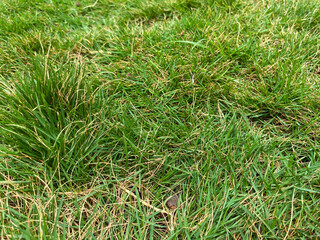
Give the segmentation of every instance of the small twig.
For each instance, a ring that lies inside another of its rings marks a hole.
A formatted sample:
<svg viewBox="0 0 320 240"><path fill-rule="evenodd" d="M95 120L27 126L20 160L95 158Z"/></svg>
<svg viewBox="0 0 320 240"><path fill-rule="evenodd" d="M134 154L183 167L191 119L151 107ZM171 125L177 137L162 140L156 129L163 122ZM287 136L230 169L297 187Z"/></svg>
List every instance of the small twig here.
<svg viewBox="0 0 320 240"><path fill-rule="evenodd" d="M157 212L161 212L159 213L170 215L170 216L173 215L169 212L168 212L165 210L155 207L151 205L145 201L141 199L138 200L145 206L149 208L151 208L155 210ZM134 193L127 189L121 186L120 187L121 189L125 191L125 192L131 196L136 199L138 199L138 198Z"/></svg>
<svg viewBox="0 0 320 240"><path fill-rule="evenodd" d="M293 190L292 200L291 213L291 217L288 229L286 234L284 238L284 240L286 240L289 234L292 223L294 210L294 202L295 188Z"/></svg>
<svg viewBox="0 0 320 240"><path fill-rule="evenodd" d="M82 9L90 8L94 7L98 2L98 0L93 4L85 7Z"/></svg>

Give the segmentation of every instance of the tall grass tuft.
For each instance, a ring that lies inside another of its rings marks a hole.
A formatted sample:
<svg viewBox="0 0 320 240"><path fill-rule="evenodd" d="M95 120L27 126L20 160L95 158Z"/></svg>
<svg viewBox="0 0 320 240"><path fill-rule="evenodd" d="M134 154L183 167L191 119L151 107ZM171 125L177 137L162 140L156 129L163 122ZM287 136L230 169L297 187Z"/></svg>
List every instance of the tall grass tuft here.
<svg viewBox="0 0 320 240"><path fill-rule="evenodd" d="M81 175L89 165L91 160L99 155L98 150L99 139L104 134L104 127L94 115L102 111L99 102L93 89L89 87L88 81L83 71L83 66L78 62L72 62L65 60L58 62L51 62L42 57L38 57L33 60L31 65L26 67L26 72L17 79L2 79L1 84L0 106L1 124L0 130L4 142L24 161L42 164L51 171L60 170L66 176L70 174Z"/></svg>

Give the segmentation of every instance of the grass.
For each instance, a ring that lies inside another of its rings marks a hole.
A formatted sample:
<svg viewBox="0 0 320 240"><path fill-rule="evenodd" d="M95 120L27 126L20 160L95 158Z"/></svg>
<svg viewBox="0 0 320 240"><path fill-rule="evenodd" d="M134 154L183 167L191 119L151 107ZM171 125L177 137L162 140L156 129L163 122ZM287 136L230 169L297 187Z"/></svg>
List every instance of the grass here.
<svg viewBox="0 0 320 240"><path fill-rule="evenodd" d="M79 2L70 0L5 0L0 3L0 227L1 239L320 239L320 170L319 108L320 80L320 5L318 0L210 0L206 1L194 0L84 0ZM172 211L166 207L166 200L175 193L179 194L178 208Z"/></svg>

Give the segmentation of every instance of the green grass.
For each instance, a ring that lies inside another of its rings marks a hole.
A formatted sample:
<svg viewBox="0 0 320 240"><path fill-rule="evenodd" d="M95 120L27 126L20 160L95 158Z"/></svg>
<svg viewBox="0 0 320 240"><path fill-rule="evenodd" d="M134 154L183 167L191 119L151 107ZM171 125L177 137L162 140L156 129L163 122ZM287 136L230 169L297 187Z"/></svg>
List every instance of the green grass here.
<svg viewBox="0 0 320 240"><path fill-rule="evenodd" d="M320 140L319 136L320 118L320 2L316 0L206 0L82 0L3 0L0 4L0 239L320 239ZM172 211L166 207L166 200L175 193L179 194L178 208Z"/></svg>

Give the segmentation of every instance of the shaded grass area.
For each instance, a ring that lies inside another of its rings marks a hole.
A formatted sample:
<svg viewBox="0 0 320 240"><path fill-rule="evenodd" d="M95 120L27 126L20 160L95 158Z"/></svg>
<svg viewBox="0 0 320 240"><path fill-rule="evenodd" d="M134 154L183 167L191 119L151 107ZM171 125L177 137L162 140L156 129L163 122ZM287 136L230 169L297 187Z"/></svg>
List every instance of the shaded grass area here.
<svg viewBox="0 0 320 240"><path fill-rule="evenodd" d="M24 239L314 239L320 236L319 195L320 191L319 162L319 56L320 6L318 1L237 1L225 0L207 1L185 0L151 1L122 0L74 1L33 1L7 0L0 3L0 134L1 138L0 153L0 231L2 237ZM174 193L180 194L177 210L167 209L165 202Z"/></svg>

